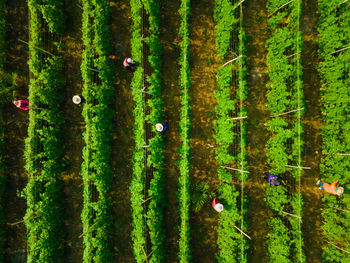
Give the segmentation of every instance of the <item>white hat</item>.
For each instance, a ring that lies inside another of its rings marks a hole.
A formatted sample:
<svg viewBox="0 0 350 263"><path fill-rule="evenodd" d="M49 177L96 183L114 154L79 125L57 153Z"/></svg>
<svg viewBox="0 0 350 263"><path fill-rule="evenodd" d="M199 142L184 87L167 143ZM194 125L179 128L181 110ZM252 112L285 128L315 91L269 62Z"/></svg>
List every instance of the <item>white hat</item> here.
<svg viewBox="0 0 350 263"><path fill-rule="evenodd" d="M156 126L156 130L159 132L163 131L164 128L162 124L161 123L157 123Z"/></svg>
<svg viewBox="0 0 350 263"><path fill-rule="evenodd" d="M129 63L133 63L134 62L131 58L127 58L127 62Z"/></svg>
<svg viewBox="0 0 350 263"><path fill-rule="evenodd" d="M74 95L76 96L73 96L72 100L74 104L80 104L81 102L81 97L78 95Z"/></svg>
<svg viewBox="0 0 350 263"><path fill-rule="evenodd" d="M214 209L218 212L219 212L223 211L224 207L222 204L218 203L214 206Z"/></svg>
<svg viewBox="0 0 350 263"><path fill-rule="evenodd" d="M337 195L342 195L344 192L344 188L342 187L338 187L337 191L336 192Z"/></svg>

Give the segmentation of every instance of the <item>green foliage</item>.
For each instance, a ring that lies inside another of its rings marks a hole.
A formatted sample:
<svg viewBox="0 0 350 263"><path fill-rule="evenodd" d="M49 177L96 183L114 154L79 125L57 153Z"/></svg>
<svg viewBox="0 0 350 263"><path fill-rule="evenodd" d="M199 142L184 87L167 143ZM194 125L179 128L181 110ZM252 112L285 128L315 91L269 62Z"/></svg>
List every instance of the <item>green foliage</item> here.
<svg viewBox="0 0 350 263"><path fill-rule="evenodd" d="M325 239L329 242L323 246L323 262L349 262L347 253L334 247L335 245L347 251L350 251L350 236L345 234L350 228L349 213L338 211L330 207L336 207L339 209L348 209L350 206L350 160L349 156L335 155L338 153L350 153L350 122L349 118L350 70L349 66L350 56L350 49L333 54L332 53L336 51L349 46L350 40L350 14L348 5L341 0L318 0L319 13L320 15L318 23L319 41L319 51L320 63L318 68L321 79L321 98L323 122L322 131L322 150L324 154L321 159L320 169L322 178L321 180L327 182L333 182L338 180L340 185L344 188L344 194L340 197L325 195L323 199L324 208L322 213L323 217L323 224L322 228Z"/></svg>
<svg viewBox="0 0 350 263"><path fill-rule="evenodd" d="M204 183L199 183L201 184L191 184L191 189L192 203L193 209L195 212L199 212L202 208L204 204L214 197L214 193L211 192L208 184Z"/></svg>
<svg viewBox="0 0 350 263"><path fill-rule="evenodd" d="M268 24L271 31L271 36L266 42L269 81L267 85L267 106L271 116L304 107L303 86L301 79L302 73L300 54L302 47L302 39L299 27L301 12L301 0L291 2L283 8L278 9L287 2L283 0L267 0L268 13L273 14L268 20ZM266 153L267 161L271 168L270 172L277 175L293 176L300 181L301 169L294 169L286 168L286 165L302 165L301 159L303 148L302 136L303 128L299 121L303 114L303 110L285 115L272 118L266 122L267 129L271 132L271 136L266 145ZM277 217L269 221L270 231L268 235L268 246L270 262L305 262L305 256L303 250L303 241L299 219L295 217L289 216L290 228L286 226L285 221ZM276 188L268 184L265 199L267 206L282 216L282 211L288 211L297 215L301 215L302 205L301 196L295 193L291 199L285 186L281 185ZM290 170L290 174L285 173Z"/></svg>
<svg viewBox="0 0 350 263"><path fill-rule="evenodd" d="M180 158L178 164L180 175L178 180L179 190L178 196L179 204L180 225L179 228L180 237L179 242L179 252L178 254L179 262L183 263L190 262L192 257L190 242L190 226L189 222L190 218L190 206L191 202L190 183L191 156L190 141L190 134L191 124L190 117L191 113L190 98L190 85L191 87L189 60L190 58L189 47L190 43L189 34L189 27L188 23L190 16L190 0L181 0L181 3L179 11L181 24L180 23L179 34L182 40L179 44L181 51L179 59L180 71L181 102L179 130L180 136L182 143L178 151ZM194 205L194 208L200 210L202 198L199 202Z"/></svg>
<svg viewBox="0 0 350 263"><path fill-rule="evenodd" d="M217 118L213 123L215 133L214 137L217 145L215 158L219 166L223 166L234 167L245 170L246 164L246 127L243 120L227 120L233 117L242 117L247 115L246 111L243 107L243 102L246 98L247 94L245 58L245 34L243 30L243 18L241 6L236 6L240 1L215 0L214 18L217 23L216 28L216 45L219 57L225 62L224 59L228 59L226 54L233 53L243 56L232 64L218 67L217 78L217 88L214 94L217 101L217 105L215 109ZM220 213L219 218L218 238L217 242L219 250L217 257L219 262L247 262L247 255L248 243L246 239L233 225L246 229L246 224L241 225L241 219L246 211L245 202L242 207L236 206L237 199L240 194L238 190L230 184L234 180L240 180L244 182L247 177L247 173L236 172L234 177L228 169L218 167L218 176L221 182L218 190L220 199L219 200L224 203L224 211ZM236 40L235 46L235 50L230 50L231 42ZM235 144L238 146L236 155L232 148ZM239 83L233 88L234 83ZM237 127L239 132L234 132ZM235 71L235 79L233 76ZM237 36L232 38L232 35Z"/></svg>
<svg viewBox="0 0 350 263"><path fill-rule="evenodd" d="M84 201L81 217L83 225L83 243L84 247L83 258L83 263L106 263L112 261L113 231L112 227L111 208L112 203L109 194L113 172L111 168L111 158L110 154L112 138L111 137L113 114L112 103L113 105L114 89L113 85L114 79L114 68L113 64L108 57L111 53L109 26L109 6L107 1L102 0L82 0L83 12L82 31L84 48L81 69L83 80L83 95L86 100L83 109L83 116L86 124L83 136L85 143L83 150L83 160L81 171L84 183L83 199ZM99 71L93 71L89 69L95 69Z"/></svg>
<svg viewBox="0 0 350 263"><path fill-rule="evenodd" d="M51 40L53 35L63 33L59 29L65 25L60 16L52 20L46 14L52 12L51 7L63 15L63 1L50 1L50 5L34 0L28 0L30 19L30 56L29 65L32 76L29 87L29 97L30 105L29 118L28 137L25 142L25 155L26 163L25 167L28 173L28 184L24 190L24 194L27 200L27 211L24 217L28 235L28 247L27 262L43 263L50 262L62 262L64 247L63 215L62 192L59 176L63 168L62 126L64 122L60 107L62 103L61 91L64 84L62 72L63 68L63 61L61 55L56 55L60 50L52 55L45 54L33 46L43 48L44 27L48 26L47 38Z"/></svg>

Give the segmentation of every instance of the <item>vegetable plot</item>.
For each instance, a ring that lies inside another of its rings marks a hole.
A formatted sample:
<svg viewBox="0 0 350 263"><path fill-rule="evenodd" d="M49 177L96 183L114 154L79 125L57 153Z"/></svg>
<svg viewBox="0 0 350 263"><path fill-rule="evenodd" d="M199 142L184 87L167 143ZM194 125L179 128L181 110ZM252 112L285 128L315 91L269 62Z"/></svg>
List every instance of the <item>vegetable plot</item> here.
<svg viewBox="0 0 350 263"><path fill-rule="evenodd" d="M190 227L189 223L190 217L190 205L191 201L190 184L191 153L190 144L190 131L191 125L190 116L191 112L190 99L190 89L191 85L189 63L190 56L189 49L190 42L189 35L189 26L188 22L190 15L190 0L182 0L179 12L181 22L179 32L182 41L180 43L181 52L179 60L180 70L180 84L182 96L181 97L180 124L180 137L182 141L182 144L179 150L180 159L178 164L180 173L179 180L179 195L178 193L179 203L180 224L179 231L180 235L179 244L179 252L178 257L180 263L190 262L192 257L190 242Z"/></svg>
<svg viewBox="0 0 350 263"><path fill-rule="evenodd" d="M63 1L57 0L50 1L50 5L40 0L28 0L29 11L30 15L29 28L30 33L29 48L30 53L29 66L31 73L29 89L29 99L30 103L28 137L25 142L25 153L26 163L25 167L28 173L28 183L24 191L27 202L27 210L24 218L27 229L28 235L27 262L63 262L64 235L63 228L63 209L61 187L58 177L62 170L63 165L62 128L64 122L60 107L62 103L61 90L64 85L64 81L62 76L63 62L60 54L61 50L60 36L64 33L64 26Z"/></svg>
<svg viewBox="0 0 350 263"><path fill-rule="evenodd" d="M245 54L244 56L245 48L244 44L245 36L242 28L243 18L242 6L240 1L216 0L215 3L214 18L217 23L216 30L216 44L219 56L223 63L232 58L229 54L234 54L235 63L228 63L218 68L217 79L217 89L214 94L217 100L216 112L217 120L214 121L215 137L217 145L216 152L216 159L220 167L218 169L218 176L220 180L220 184L217 190L219 199L223 202L225 208L219 215L218 238L217 243L219 248L218 259L219 262L247 262L247 255L248 243L246 237L235 228L235 225L243 231L248 227L244 220L244 215L246 206L244 199L243 184L247 177L245 169L246 165L246 129L243 118L247 115L246 111L243 107L243 103L246 98L247 90L246 81ZM239 170L235 174L235 179L227 169L221 166L230 167ZM232 182L240 179L241 183L240 189L236 188ZM231 118L239 118L234 120Z"/></svg>
<svg viewBox="0 0 350 263"><path fill-rule="evenodd" d="M333 1L318 0L320 17L318 27L319 34L320 58L319 72L322 80L321 93L321 97L323 121L322 133L323 139L323 148L320 168L322 177L320 181L329 182L333 182L337 180L344 189L344 195L340 197L327 194L323 198L324 207L322 212L324 223L322 227L324 236L326 242L323 247L323 262L349 262L350 240L349 232L350 226L350 214L344 210L349 210L350 204L349 194L350 188L350 156L344 154L350 154L350 105L349 101L350 89L350 49L343 49L350 46L350 11L348 5L342 0L331 0Z"/></svg>
<svg viewBox="0 0 350 263"><path fill-rule="evenodd" d="M83 96L86 100L83 110L83 115L86 125L83 135L86 146L83 149L82 175L84 183L84 203L81 217L83 225L83 242L84 246L83 259L84 263L92 262L97 263L108 262L112 262L112 236L113 234L111 216L111 200L109 195L112 176L110 149L111 151L111 136L113 113L112 107L114 92L113 88L114 74L114 67L108 56L111 52L109 25L109 6L106 0L82 0L83 14L82 28L84 48L81 69L84 84L83 89Z"/></svg>
<svg viewBox="0 0 350 263"><path fill-rule="evenodd" d="M162 117L163 111L163 103L161 95L161 77L160 73L161 59L161 46L159 38L159 29L160 1L156 0L132 0L131 2L133 24L131 44L132 46L132 57L141 64L137 67L132 80L133 96L135 103L134 115L135 121L135 127L134 129L136 146L134 152L133 161L134 165L132 182L130 187L131 195L133 223L133 228L132 237L136 262L163 262L165 258L165 251L163 245L165 239L165 235L163 223L163 211L165 202L164 187L164 156L163 152L164 148L164 141L161 133L155 131L155 124L163 121ZM149 238L151 246L146 242Z"/></svg>
<svg viewBox="0 0 350 263"><path fill-rule="evenodd" d="M297 167L302 167L302 156L303 148L302 135L303 131L301 120L304 111L303 98L303 87L301 78L302 74L300 54L302 47L302 38L299 27L301 12L301 0L292 1L271 0L267 1L267 9L269 14L268 25L271 31L271 36L266 43L268 52L267 59L268 73L270 80L267 85L268 92L267 97L269 111L272 116L266 123L267 128L272 134L266 145L266 153L267 161L271 167L270 172L283 178L286 184L275 187L267 184L266 203L274 212L273 218L269 220L270 230L267 241L269 262L305 262L305 256L303 252L303 240L301 230L302 207L303 203L300 191L300 180L302 173L302 169ZM286 168L287 165L295 166L296 168Z"/></svg>

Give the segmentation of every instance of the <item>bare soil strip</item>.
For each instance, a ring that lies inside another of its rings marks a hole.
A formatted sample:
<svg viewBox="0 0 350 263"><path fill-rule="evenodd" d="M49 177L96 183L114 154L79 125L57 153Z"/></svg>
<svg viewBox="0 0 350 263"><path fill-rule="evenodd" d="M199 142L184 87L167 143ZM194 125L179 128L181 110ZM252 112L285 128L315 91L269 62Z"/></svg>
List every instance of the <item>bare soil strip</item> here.
<svg viewBox="0 0 350 263"><path fill-rule="evenodd" d="M319 63L318 56L318 47L316 43L318 33L315 27L318 21L317 6L317 0L303 1L303 13L301 21L301 30L304 37L304 49L302 55L304 93L306 104L306 112L303 123L304 125L304 155L303 162L304 166L311 167L311 170L305 170L301 182L302 186L301 191L304 199L303 220L302 230L305 242L305 251L307 262L320 262L322 255L322 237L320 227L322 223L321 213L322 203L322 194L316 185L319 175L319 166L321 154L321 136L320 132L322 119L320 109L321 106L319 102L320 96L320 81L316 67Z"/></svg>
<svg viewBox="0 0 350 263"><path fill-rule="evenodd" d="M180 54L180 50L178 44L180 40L178 34L180 24L178 11L180 6L180 1L170 0L163 4L161 8L161 31L160 38L163 50L162 61L162 71L164 110L164 120L169 123L169 129L165 134L166 143L165 154L165 159L166 193L168 206L165 210L166 246L168 254L168 262L177 262L179 231L179 220L177 196L179 171L177 165L177 161L179 158L177 154L177 150L180 146L179 130L180 98L179 73L179 67L178 62Z"/></svg>
<svg viewBox="0 0 350 263"><path fill-rule="evenodd" d="M26 186L27 178L24 168L25 161L23 156L24 150L24 140L27 136L28 112L20 110L10 103L4 111L4 119L7 124L5 134L6 170L7 182L4 195L4 201L6 204L4 208L4 212L6 220L6 251L5 262L26 262L26 228L22 222L11 227L10 223L18 222L22 220L26 210L26 203L25 199L18 196L18 193ZM15 92L16 99L25 99L28 95L29 71L27 63L28 59L28 46L18 41L19 38L28 42L28 9L25 1L15 0L7 1L7 63L4 69L9 73L18 73L16 81L18 86Z"/></svg>
<svg viewBox="0 0 350 263"><path fill-rule="evenodd" d="M112 166L114 171L114 175L111 187L111 196L113 204L112 211L113 222L115 231L115 242L114 246L115 262L134 262L131 237L132 225L129 188L131 183L132 173L132 157L134 146L135 148L133 131L134 123L133 112L134 102L132 97L130 85L131 81L132 73L124 70L122 66L123 59L130 56L130 40L131 34L130 30L132 24L129 0L115 0L110 1L111 9L111 29L113 54L112 58L115 64L116 70L115 97L115 115L113 123L114 129L112 134L114 141L112 148Z"/></svg>
<svg viewBox="0 0 350 263"><path fill-rule="evenodd" d="M246 192L249 202L249 207L247 215L249 220L248 235L252 237L248 256L249 262L253 262L260 263L267 262L266 253L267 249L266 242L266 236L268 232L267 220L269 217L269 211L265 204L264 172L268 167L265 158L265 147L268 137L264 124L268 118L266 108L266 84L268 80L266 61L267 50L265 48L265 43L269 36L266 29L267 23L267 17L266 2L258 0L251 0L246 3L244 11L245 23L244 27L247 35L247 61L248 73L247 77L248 91L247 107L248 115L247 133L248 147L248 169L250 172L246 186Z"/></svg>
<svg viewBox="0 0 350 263"><path fill-rule="evenodd" d="M72 101L72 97L77 94L81 94L82 88L82 80L80 70L82 51L82 43L81 26L82 10L78 7L76 2L67 0L65 3L65 11L67 16L66 25L66 33L63 41L65 50L63 56L65 66L64 70L66 85L63 94L64 101L63 108L65 120L64 136L65 150L65 154L64 158L68 161L68 165L61 177L63 188L63 196L65 200L66 222L65 220L66 232L66 258L67 262L81 262L83 250L82 238L78 238L83 232L80 214L81 216L83 201L83 192L81 174L82 153L83 143L82 133L84 130L84 126L82 114L82 105L75 105Z"/></svg>
<svg viewBox="0 0 350 263"><path fill-rule="evenodd" d="M217 69L219 65L215 43L215 23L213 17L214 1L210 0L192 1L192 12L190 22L190 33L191 45L190 50L191 56L190 65L192 86L190 91L191 96L192 114L191 118L192 126L191 134L192 166L191 175L193 184L204 183L209 184L212 191L214 192L219 182L217 176L217 164L215 160L215 154L214 149L215 143L212 122L215 118L215 110L216 101L213 93L216 87L216 79ZM191 235L192 241L193 259L198 260L202 263L211 263L216 262L217 244L217 223L218 215L212 208L210 203L206 203L199 213L192 212L191 221Z"/></svg>

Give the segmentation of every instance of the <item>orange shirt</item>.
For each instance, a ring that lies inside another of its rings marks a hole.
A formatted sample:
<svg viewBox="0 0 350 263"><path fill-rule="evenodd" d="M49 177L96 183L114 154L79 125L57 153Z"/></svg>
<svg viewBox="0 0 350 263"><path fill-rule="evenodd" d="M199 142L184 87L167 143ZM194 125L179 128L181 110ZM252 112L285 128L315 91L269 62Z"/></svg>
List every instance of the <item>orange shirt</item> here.
<svg viewBox="0 0 350 263"><path fill-rule="evenodd" d="M333 194L336 194L335 190L338 186L338 181L333 182L332 184L324 183L323 188L324 188L326 192Z"/></svg>

